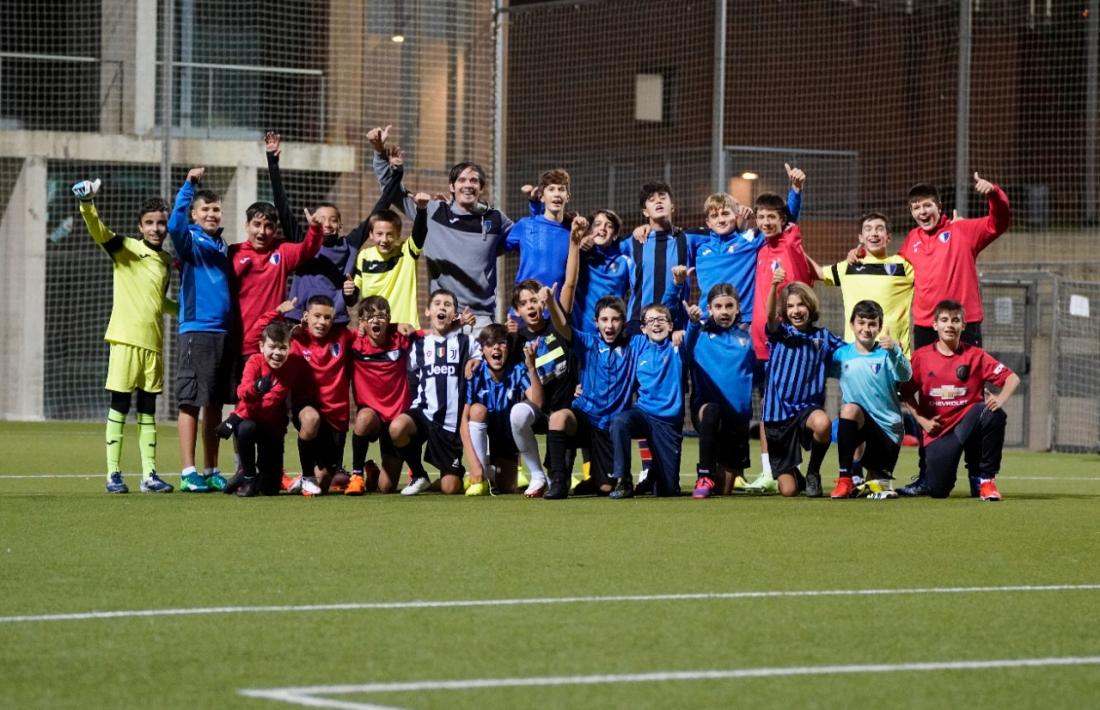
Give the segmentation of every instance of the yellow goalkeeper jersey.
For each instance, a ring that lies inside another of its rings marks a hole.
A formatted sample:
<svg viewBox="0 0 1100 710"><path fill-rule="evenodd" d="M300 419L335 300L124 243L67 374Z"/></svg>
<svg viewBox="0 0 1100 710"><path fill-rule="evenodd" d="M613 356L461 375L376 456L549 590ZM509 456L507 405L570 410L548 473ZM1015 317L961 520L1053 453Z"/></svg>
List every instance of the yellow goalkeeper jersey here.
<svg viewBox="0 0 1100 710"><path fill-rule="evenodd" d="M134 346L160 353L162 349L162 317L165 312L175 315L179 312L177 303L167 298L172 259L166 251L153 249L142 239L116 235L100 219L94 204L87 202L79 206L88 230L95 241L111 258L113 263L113 302L111 316L104 338L108 342Z"/></svg>
<svg viewBox="0 0 1100 710"><path fill-rule="evenodd" d="M823 281L841 288L845 317L845 340L849 342L855 341L850 322L852 311L858 301L867 299L876 301L884 311L884 327L888 327L892 338L899 343L906 357L911 354L911 306L913 295L913 269L910 263L897 254L881 259L867 253L861 263L850 265L843 261L823 269Z"/></svg>
<svg viewBox="0 0 1100 710"><path fill-rule="evenodd" d="M377 247L367 241L357 255L354 281L358 291L359 299L376 295L385 297L390 305L391 323L407 323L419 329L419 317L417 305L417 260L421 251L410 238L405 240L395 254L388 258L383 257Z"/></svg>

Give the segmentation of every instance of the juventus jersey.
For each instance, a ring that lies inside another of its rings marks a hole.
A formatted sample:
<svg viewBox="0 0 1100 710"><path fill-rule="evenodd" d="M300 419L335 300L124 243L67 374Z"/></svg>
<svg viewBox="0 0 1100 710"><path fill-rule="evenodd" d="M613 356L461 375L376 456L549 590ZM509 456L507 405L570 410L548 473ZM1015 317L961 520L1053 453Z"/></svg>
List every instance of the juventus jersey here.
<svg viewBox="0 0 1100 710"><path fill-rule="evenodd" d="M467 361L479 351L478 345L469 335L456 331L444 336L429 334L413 336L409 362L410 376L414 390L412 408L421 412L424 416L450 432L457 432L459 420L465 403L466 383L464 372Z"/></svg>

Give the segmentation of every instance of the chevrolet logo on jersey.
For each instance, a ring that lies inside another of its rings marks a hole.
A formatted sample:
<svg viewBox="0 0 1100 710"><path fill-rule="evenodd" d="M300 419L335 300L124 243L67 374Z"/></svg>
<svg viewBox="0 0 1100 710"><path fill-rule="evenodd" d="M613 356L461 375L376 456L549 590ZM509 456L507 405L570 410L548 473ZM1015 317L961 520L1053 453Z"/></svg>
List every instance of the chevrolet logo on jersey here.
<svg viewBox="0 0 1100 710"><path fill-rule="evenodd" d="M962 398L967 394L968 389L964 387L957 387L953 385L945 385L940 387L931 389L929 393L930 396L946 400Z"/></svg>

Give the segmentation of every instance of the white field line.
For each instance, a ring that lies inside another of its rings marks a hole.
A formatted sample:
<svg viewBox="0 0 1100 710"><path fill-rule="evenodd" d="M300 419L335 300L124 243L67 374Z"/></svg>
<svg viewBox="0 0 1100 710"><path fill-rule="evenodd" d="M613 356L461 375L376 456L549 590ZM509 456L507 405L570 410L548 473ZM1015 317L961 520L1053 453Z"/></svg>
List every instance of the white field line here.
<svg viewBox="0 0 1100 710"><path fill-rule="evenodd" d="M714 592L625 595L513 598L457 600L412 600L408 601L256 606L222 606L102 611L0 616L0 624L100 620L134 618L196 616L265 613L293 613L362 610L404 610L491 607L513 607L568 604L709 601L774 598L863 597L899 595L1062 592L1067 591L1100 591L1100 584L1052 584L960 587L886 588L815 590Z"/></svg>
<svg viewBox="0 0 1100 710"><path fill-rule="evenodd" d="M348 710L401 710L395 706L345 701L318 696L380 693L565 686L764 678L894 672L965 671L1014 668L1038 668L1042 667L1100 665L1100 656L917 662L889 664L835 665L791 667L772 667L695 671L660 671L644 673L483 679L439 680L366 684L293 687L262 689L240 689L239 694L247 697L279 701L299 706L333 708Z"/></svg>

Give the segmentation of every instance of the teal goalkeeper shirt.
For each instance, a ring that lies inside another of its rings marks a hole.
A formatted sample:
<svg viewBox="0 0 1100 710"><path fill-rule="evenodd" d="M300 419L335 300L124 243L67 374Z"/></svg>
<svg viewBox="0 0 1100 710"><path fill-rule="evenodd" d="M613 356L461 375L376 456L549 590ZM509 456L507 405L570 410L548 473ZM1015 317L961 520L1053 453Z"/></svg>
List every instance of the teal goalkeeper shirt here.
<svg viewBox="0 0 1100 710"><path fill-rule="evenodd" d="M897 392L899 384L907 381L913 376L910 362L897 346L889 350L877 346L869 353L860 353L856 343L848 343L834 352L832 358L834 367L838 368L843 404L856 404L896 443L900 442L904 432L900 402Z"/></svg>

